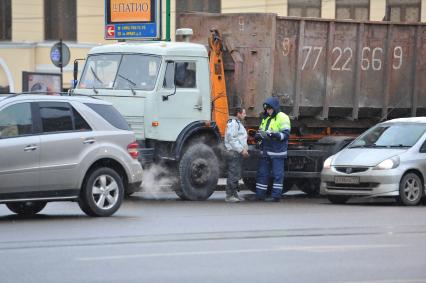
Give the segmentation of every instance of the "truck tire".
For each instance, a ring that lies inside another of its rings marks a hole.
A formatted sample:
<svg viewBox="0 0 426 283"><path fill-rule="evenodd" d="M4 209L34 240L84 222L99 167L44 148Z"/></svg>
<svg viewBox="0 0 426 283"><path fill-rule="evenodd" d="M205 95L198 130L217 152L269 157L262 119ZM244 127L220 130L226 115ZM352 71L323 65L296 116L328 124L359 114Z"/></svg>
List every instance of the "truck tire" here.
<svg viewBox="0 0 426 283"><path fill-rule="evenodd" d="M179 169L180 185L176 192L176 193L181 199L194 201L197 200L207 200L213 193L217 185L219 177L219 164L218 159L212 148L204 144L199 143L190 146L183 155L179 164Z"/></svg>
<svg viewBox="0 0 426 283"><path fill-rule="evenodd" d="M320 180L318 179L310 179L306 180L298 180L296 183L297 188L309 196L312 197L318 196L320 191Z"/></svg>
<svg viewBox="0 0 426 283"><path fill-rule="evenodd" d="M243 182L246 188L251 191L255 193L256 191L256 179L254 178L243 178Z"/></svg>
<svg viewBox="0 0 426 283"><path fill-rule="evenodd" d="M28 201L24 202L18 202L6 203L6 205L10 211L11 211L19 215L26 216L31 216L36 214L39 212L46 206L47 202L43 201Z"/></svg>
<svg viewBox="0 0 426 283"><path fill-rule="evenodd" d="M345 204L350 198L350 196L340 195L328 195L327 197L330 202L334 204Z"/></svg>
<svg viewBox="0 0 426 283"><path fill-rule="evenodd" d="M243 180L245 187L254 193L256 193L256 179L254 178L243 178ZM291 181L284 179L284 187L282 193L283 194L287 192L292 188L294 184L293 181ZM269 195L271 194L272 184L272 179L268 185L267 195Z"/></svg>
<svg viewBox="0 0 426 283"><path fill-rule="evenodd" d="M183 193L181 188L181 184L179 174L179 164L178 166L174 166L169 168L171 178L175 181L172 184L172 189L181 200L189 200Z"/></svg>
<svg viewBox="0 0 426 283"><path fill-rule="evenodd" d="M318 144L314 144L312 149L322 150L326 153L323 157L323 161L330 156L337 153L344 148L353 141L354 137L344 136L326 136L318 140ZM319 196L320 192L320 182L321 182L320 178L316 178L312 179L306 179L297 180L296 184L299 189L306 194L311 197ZM318 170L322 169L322 164L320 169L319 167Z"/></svg>

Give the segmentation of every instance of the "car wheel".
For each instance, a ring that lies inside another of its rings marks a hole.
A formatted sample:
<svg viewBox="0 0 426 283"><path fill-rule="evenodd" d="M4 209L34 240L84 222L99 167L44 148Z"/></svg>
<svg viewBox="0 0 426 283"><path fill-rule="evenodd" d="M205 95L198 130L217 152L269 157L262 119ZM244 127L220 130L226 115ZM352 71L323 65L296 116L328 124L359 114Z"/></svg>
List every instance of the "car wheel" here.
<svg viewBox="0 0 426 283"><path fill-rule="evenodd" d="M24 202L20 202L6 203L6 205L9 209L11 211L17 214L22 215L28 216L36 214L39 212L46 206L47 202L43 201L28 201Z"/></svg>
<svg viewBox="0 0 426 283"><path fill-rule="evenodd" d="M79 204L84 213L90 216L95 216L99 217L110 216L118 210L121 205L124 195L124 190L122 180L116 171L110 168L105 167L101 167L90 172L82 186L79 200Z"/></svg>
<svg viewBox="0 0 426 283"><path fill-rule="evenodd" d="M398 199L401 204L408 206L414 206L420 203L423 196L423 186L422 182L420 178L417 174L413 173L406 173L402 178L400 182L399 189L399 195Z"/></svg>
<svg viewBox="0 0 426 283"><path fill-rule="evenodd" d="M327 197L330 202L334 204L345 204L350 198L349 196L335 195L328 195Z"/></svg>
<svg viewBox="0 0 426 283"><path fill-rule="evenodd" d="M215 153L209 146L202 144L195 144L186 151L182 157L179 166L179 173L180 181L179 192L176 193L180 198L190 200L205 200L209 198L216 188L219 176L219 163Z"/></svg>

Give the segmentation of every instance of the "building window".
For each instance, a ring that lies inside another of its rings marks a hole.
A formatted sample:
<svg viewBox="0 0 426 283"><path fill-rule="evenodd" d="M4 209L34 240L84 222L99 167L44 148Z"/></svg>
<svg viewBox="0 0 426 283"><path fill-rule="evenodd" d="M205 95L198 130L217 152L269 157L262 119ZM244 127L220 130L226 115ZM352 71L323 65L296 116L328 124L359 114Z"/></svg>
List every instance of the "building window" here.
<svg viewBox="0 0 426 283"><path fill-rule="evenodd" d="M76 41L76 0L44 0L45 22L45 40L57 40L61 38L64 40L72 41Z"/></svg>
<svg viewBox="0 0 426 283"><path fill-rule="evenodd" d="M200 12L217 13L221 13L221 0L176 0L176 27L181 27L180 24L179 15L180 13L191 12Z"/></svg>
<svg viewBox="0 0 426 283"><path fill-rule="evenodd" d="M288 0L288 16L303 17L321 17L321 1L323 0Z"/></svg>
<svg viewBox="0 0 426 283"><path fill-rule="evenodd" d="M221 11L221 0L176 0L176 10L178 13L181 12L199 12L220 13Z"/></svg>
<svg viewBox="0 0 426 283"><path fill-rule="evenodd" d="M11 0L1 0L0 3L0 40L11 40Z"/></svg>
<svg viewBox="0 0 426 283"><path fill-rule="evenodd" d="M421 0L387 0L387 6L385 20L395 21L396 22L420 22Z"/></svg>
<svg viewBox="0 0 426 283"><path fill-rule="evenodd" d="M336 19L350 19L362 21L366 21L369 20L369 14L370 0L360 0L356 1L350 0L336 0Z"/></svg>

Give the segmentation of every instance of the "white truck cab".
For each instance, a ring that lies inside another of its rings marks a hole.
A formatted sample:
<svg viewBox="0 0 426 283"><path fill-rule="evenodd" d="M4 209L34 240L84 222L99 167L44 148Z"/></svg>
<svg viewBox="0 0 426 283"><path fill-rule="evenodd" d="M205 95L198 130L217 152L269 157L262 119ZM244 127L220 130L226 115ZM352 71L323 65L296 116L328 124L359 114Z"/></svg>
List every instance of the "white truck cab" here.
<svg viewBox="0 0 426 283"><path fill-rule="evenodd" d="M139 140L152 139L164 141L176 141L178 136L186 126L195 121L211 119L210 90L208 54L205 47L198 44L174 42L150 42L146 43L121 43L95 47L90 51L80 80L74 93L94 96L98 96L113 103L130 124Z"/></svg>
<svg viewBox="0 0 426 283"><path fill-rule="evenodd" d="M120 43L95 47L89 53L81 77L72 94L94 96L109 101L120 111L135 132L140 148L142 165L151 156L153 161L167 163L180 180L175 187L176 192L182 199L197 200L207 199L215 189L219 175L218 153L217 146L221 139L217 126L212 120L211 89L208 52L203 45L186 42L134 42L130 43Z"/></svg>

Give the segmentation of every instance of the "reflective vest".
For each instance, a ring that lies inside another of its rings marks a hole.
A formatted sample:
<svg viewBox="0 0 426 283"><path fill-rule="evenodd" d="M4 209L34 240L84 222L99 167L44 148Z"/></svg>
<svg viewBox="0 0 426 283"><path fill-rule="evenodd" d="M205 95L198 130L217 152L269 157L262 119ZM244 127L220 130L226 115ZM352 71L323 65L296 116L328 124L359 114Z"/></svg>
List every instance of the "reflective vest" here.
<svg viewBox="0 0 426 283"><path fill-rule="evenodd" d="M288 140L290 133L291 126L289 116L282 112L278 112L274 117L268 116L263 118L260 126L260 130L264 131L268 131L276 133L281 133L282 137L281 140L275 140L265 139L263 142L263 154L272 158L284 158L287 156Z"/></svg>

